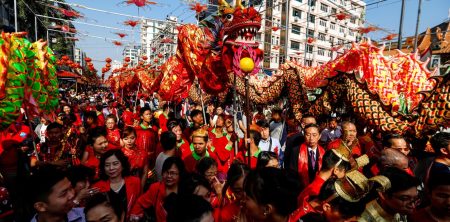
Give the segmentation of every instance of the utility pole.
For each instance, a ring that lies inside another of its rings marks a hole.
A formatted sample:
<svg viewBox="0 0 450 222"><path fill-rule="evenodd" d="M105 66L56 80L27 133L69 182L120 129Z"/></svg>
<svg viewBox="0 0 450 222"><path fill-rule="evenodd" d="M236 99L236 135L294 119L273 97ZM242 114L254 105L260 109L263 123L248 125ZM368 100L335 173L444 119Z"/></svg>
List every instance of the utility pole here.
<svg viewBox="0 0 450 222"><path fill-rule="evenodd" d="M405 6L405 0L402 0L401 11L400 22L398 38L398 49L401 50L402 48L402 36L403 22Z"/></svg>
<svg viewBox="0 0 450 222"><path fill-rule="evenodd" d="M304 63L305 67L307 65L306 63L307 59L306 61L307 54L308 38L309 24L309 20L311 13L311 7L312 7L311 5L312 1L315 1L313 0L308 0L308 11L306 19L307 24L305 34L305 46L304 59Z"/></svg>
<svg viewBox="0 0 450 222"><path fill-rule="evenodd" d="M414 46L413 53L415 53L417 49L418 35L419 24L420 22L421 6L422 0L419 0L418 10L416 26L415 31Z"/></svg>
<svg viewBox="0 0 450 222"><path fill-rule="evenodd" d="M18 19L17 4L17 0L14 0L14 14L15 28L15 32L18 32Z"/></svg>

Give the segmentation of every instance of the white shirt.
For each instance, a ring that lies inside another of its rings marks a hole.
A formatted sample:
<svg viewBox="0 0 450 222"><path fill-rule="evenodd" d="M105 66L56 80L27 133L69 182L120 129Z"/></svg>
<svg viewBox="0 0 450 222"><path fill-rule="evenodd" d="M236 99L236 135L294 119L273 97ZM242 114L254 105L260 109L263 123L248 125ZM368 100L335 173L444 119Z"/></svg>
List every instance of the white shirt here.
<svg viewBox="0 0 450 222"><path fill-rule="evenodd" d="M46 129L48 125L46 125L42 124L40 128L39 133L40 142L43 143L45 142L45 139Z"/></svg>
<svg viewBox="0 0 450 222"><path fill-rule="evenodd" d="M266 140L263 140L261 139L258 145L261 151L269 151L269 150L278 154L279 154L279 150L281 149L281 145L278 139L272 137ZM270 150L270 147L270 139L272 139L272 146Z"/></svg>

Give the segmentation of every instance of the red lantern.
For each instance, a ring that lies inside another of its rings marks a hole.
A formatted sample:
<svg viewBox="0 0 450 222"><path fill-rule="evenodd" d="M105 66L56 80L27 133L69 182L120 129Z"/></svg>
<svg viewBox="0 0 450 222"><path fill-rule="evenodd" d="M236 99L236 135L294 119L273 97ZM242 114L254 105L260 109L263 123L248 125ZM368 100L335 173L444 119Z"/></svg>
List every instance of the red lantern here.
<svg viewBox="0 0 450 222"><path fill-rule="evenodd" d="M106 66L104 67L110 68L111 66L112 65L108 63L104 65Z"/></svg>
<svg viewBox="0 0 450 222"><path fill-rule="evenodd" d="M67 55L63 55L61 59L65 61L69 60L69 57Z"/></svg>
<svg viewBox="0 0 450 222"><path fill-rule="evenodd" d="M155 64L156 63L159 61L156 57L154 60Z"/></svg>
<svg viewBox="0 0 450 222"><path fill-rule="evenodd" d="M163 58L163 56L160 52L158 55L159 58Z"/></svg>
<svg viewBox="0 0 450 222"><path fill-rule="evenodd" d="M88 63L92 61L92 59L88 57L87 57L86 56L85 61Z"/></svg>
<svg viewBox="0 0 450 222"><path fill-rule="evenodd" d="M124 67L128 67L128 63L124 63L123 66Z"/></svg>
<svg viewBox="0 0 450 222"><path fill-rule="evenodd" d="M105 59L105 62L109 63L113 60L112 59L108 57L108 58Z"/></svg>
<svg viewBox="0 0 450 222"><path fill-rule="evenodd" d="M156 51L156 48L154 47L152 47L152 51Z"/></svg>
<svg viewBox="0 0 450 222"><path fill-rule="evenodd" d="M142 59L143 60L145 61L149 58L147 56L143 56Z"/></svg>
<svg viewBox="0 0 450 222"><path fill-rule="evenodd" d="M130 62L130 58L129 57L125 57L124 60L126 62Z"/></svg>
<svg viewBox="0 0 450 222"><path fill-rule="evenodd" d="M315 40L314 38L310 37L308 37L307 42L309 44L313 43Z"/></svg>

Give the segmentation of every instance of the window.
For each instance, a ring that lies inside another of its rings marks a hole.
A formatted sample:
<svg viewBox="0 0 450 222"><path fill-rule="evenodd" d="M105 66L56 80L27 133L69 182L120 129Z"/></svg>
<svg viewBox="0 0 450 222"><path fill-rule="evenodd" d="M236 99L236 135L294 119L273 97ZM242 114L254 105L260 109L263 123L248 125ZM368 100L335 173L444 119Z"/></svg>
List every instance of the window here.
<svg viewBox="0 0 450 222"><path fill-rule="evenodd" d="M325 55L325 49L323 48L318 48L318 55L323 56Z"/></svg>
<svg viewBox="0 0 450 222"><path fill-rule="evenodd" d="M316 4L316 0L309 0L310 6L314 7Z"/></svg>
<svg viewBox="0 0 450 222"><path fill-rule="evenodd" d="M325 41L326 35L323 33L319 33L318 35L318 39L322 41Z"/></svg>
<svg viewBox="0 0 450 222"><path fill-rule="evenodd" d="M294 9L293 12L293 16L296 17L301 18L301 11L297 9Z"/></svg>
<svg viewBox="0 0 450 222"><path fill-rule="evenodd" d="M336 23L330 23L330 29L335 30L335 27Z"/></svg>
<svg viewBox="0 0 450 222"><path fill-rule="evenodd" d="M278 45L280 41L280 37L276 37L276 45Z"/></svg>
<svg viewBox="0 0 450 222"><path fill-rule="evenodd" d="M326 12L328 12L328 5L321 3L321 8L320 6L321 10L321 11Z"/></svg>
<svg viewBox="0 0 450 222"><path fill-rule="evenodd" d="M332 51L330 49L328 52L327 50L328 57L332 57Z"/></svg>
<svg viewBox="0 0 450 222"><path fill-rule="evenodd" d="M291 31L292 33L300 35L301 33L301 27L296 25L292 25L292 30Z"/></svg>
<svg viewBox="0 0 450 222"><path fill-rule="evenodd" d="M355 24L356 22L356 18L351 18L350 21L350 23Z"/></svg>
<svg viewBox="0 0 450 222"><path fill-rule="evenodd" d="M345 33L345 28L342 26L339 27L339 32L341 33Z"/></svg>
<svg viewBox="0 0 450 222"><path fill-rule="evenodd" d="M310 13L308 20L309 22L314 23L315 23L315 15L311 15Z"/></svg>
<svg viewBox="0 0 450 222"><path fill-rule="evenodd" d="M330 43L333 43L334 41L334 37L332 36L330 36Z"/></svg>
<svg viewBox="0 0 450 222"><path fill-rule="evenodd" d="M337 9L335 8L331 8L331 14L334 14L332 15L337 14Z"/></svg>
<svg viewBox="0 0 450 222"><path fill-rule="evenodd" d="M307 34L308 37L314 37L314 30L308 29Z"/></svg>
<svg viewBox="0 0 450 222"><path fill-rule="evenodd" d="M323 19L320 19L319 21L319 25L325 27L326 27L326 25L327 21Z"/></svg>
<svg viewBox="0 0 450 222"><path fill-rule="evenodd" d="M291 49L298 50L300 49L300 43L295 41L291 41Z"/></svg>
<svg viewBox="0 0 450 222"><path fill-rule="evenodd" d="M274 46L276 43L276 38L272 38L272 41L271 41Z"/></svg>
<svg viewBox="0 0 450 222"><path fill-rule="evenodd" d="M302 0L295 0L298 2L302 3Z"/></svg>
<svg viewBox="0 0 450 222"><path fill-rule="evenodd" d="M354 36L354 33L351 31L349 31L349 35L352 36Z"/></svg>
<svg viewBox="0 0 450 222"><path fill-rule="evenodd" d="M306 66L312 66L312 60L306 60Z"/></svg>
<svg viewBox="0 0 450 222"><path fill-rule="evenodd" d="M342 45L344 42L344 40L340 39L338 39L338 45Z"/></svg>
<svg viewBox="0 0 450 222"><path fill-rule="evenodd" d="M258 33L255 38L256 40L260 41L261 39L261 35L262 34Z"/></svg>
<svg viewBox="0 0 450 222"><path fill-rule="evenodd" d="M309 43L306 48L306 52L308 53L312 53L313 51L313 45L309 45Z"/></svg>

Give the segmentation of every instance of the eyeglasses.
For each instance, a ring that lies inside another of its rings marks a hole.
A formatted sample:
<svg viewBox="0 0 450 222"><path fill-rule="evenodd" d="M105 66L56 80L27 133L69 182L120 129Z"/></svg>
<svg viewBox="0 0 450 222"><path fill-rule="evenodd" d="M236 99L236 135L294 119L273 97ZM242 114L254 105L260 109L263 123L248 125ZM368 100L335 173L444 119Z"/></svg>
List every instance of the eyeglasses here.
<svg viewBox="0 0 450 222"><path fill-rule="evenodd" d="M163 173L164 175L169 176L178 176L179 174L179 172L171 171L167 171Z"/></svg>
<svg viewBox="0 0 450 222"><path fill-rule="evenodd" d="M205 172L205 176L209 177L214 176L218 175L217 174L217 171L213 172Z"/></svg>

